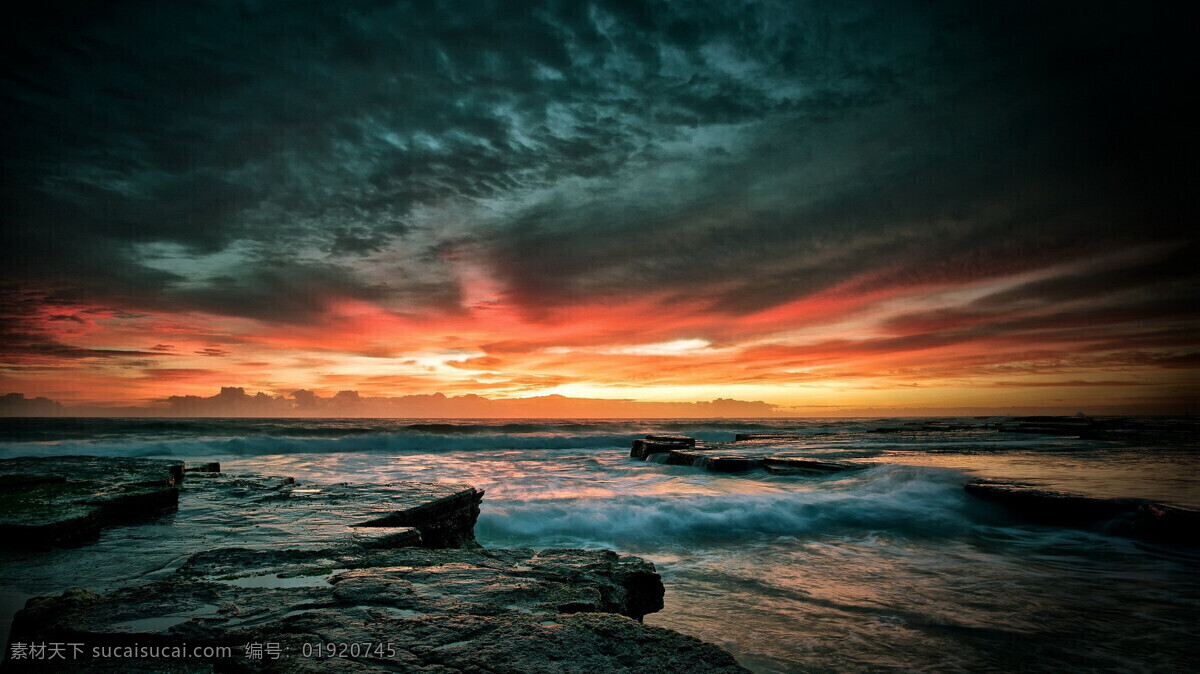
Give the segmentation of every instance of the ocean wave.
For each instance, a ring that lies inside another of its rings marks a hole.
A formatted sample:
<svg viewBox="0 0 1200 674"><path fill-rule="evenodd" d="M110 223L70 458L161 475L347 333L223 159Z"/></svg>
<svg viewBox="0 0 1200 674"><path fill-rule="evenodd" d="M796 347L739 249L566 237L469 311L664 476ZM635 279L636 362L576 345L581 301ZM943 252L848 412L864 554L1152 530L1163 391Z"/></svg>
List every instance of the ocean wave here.
<svg viewBox="0 0 1200 674"><path fill-rule="evenodd" d="M319 454L353 452L380 453L413 452L435 452L520 449L589 449L625 447L630 441L630 434L567 434L545 433L514 434L502 433L445 434L421 432L407 432L329 437L248 436L227 438L67 440L54 442L16 442L0 443L0 457L70 455L149 457L206 457L222 455L243 456L307 453Z"/></svg>
<svg viewBox="0 0 1200 674"><path fill-rule="evenodd" d="M627 495L617 498L513 501L489 504L476 525L482 541L510 545L536 541L621 547L657 546L665 542L692 543L703 540L738 541L766 537L881 531L919 537L958 535L976 526L968 496L962 489L965 474L955 470L905 466L883 466L866 471L854 478L823 482L820 489L776 491L748 493Z"/></svg>
<svg viewBox="0 0 1200 674"><path fill-rule="evenodd" d="M68 418L56 419L0 418L0 442L54 442L85 439L157 440L202 437L262 437L331 438L383 434L469 435L542 434L582 435L591 434L686 434L709 440L730 440L736 432L813 433L864 430L856 423L794 420L734 420L606 419L369 419L347 418L312 419L192 418Z"/></svg>

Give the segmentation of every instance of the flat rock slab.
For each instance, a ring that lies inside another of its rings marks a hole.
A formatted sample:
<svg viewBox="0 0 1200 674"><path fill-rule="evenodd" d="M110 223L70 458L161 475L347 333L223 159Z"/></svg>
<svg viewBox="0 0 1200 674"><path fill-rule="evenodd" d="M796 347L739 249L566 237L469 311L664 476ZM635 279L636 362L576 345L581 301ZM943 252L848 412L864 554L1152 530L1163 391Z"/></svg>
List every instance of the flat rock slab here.
<svg viewBox="0 0 1200 674"><path fill-rule="evenodd" d="M1163 420L1144 418L1094 418L1083 416L1062 417L1058 416L1028 416L1012 418L996 425L1000 432L1062 436L1089 439L1143 442L1149 444L1200 446L1200 422L1177 419Z"/></svg>
<svg viewBox="0 0 1200 674"><path fill-rule="evenodd" d="M101 595L79 590L31 600L14 622L13 643L59 642L88 644L88 649L70 666L56 670L45 661L9 663L14 671L102 671L113 663L92 657L91 647L120 648L131 646L228 646L230 653L217 670L315 672L336 671L489 672L745 672L727 652L699 640L633 620L662 607L663 586L651 563L606 551L502 549L457 550L412 548L386 551L280 550L220 550L197 554L169 580ZM280 653L279 659L247 657L246 644L266 642ZM336 654L326 649L357 643ZM125 660L126 667L154 664Z"/></svg>
<svg viewBox="0 0 1200 674"><path fill-rule="evenodd" d="M848 471L862 470L870 467L875 464L823 460L803 457L771 456L763 459L764 467L770 472L778 474L794 474L823 475Z"/></svg>
<svg viewBox="0 0 1200 674"><path fill-rule="evenodd" d="M215 642L189 637L188 646L208 645L228 647L231 656L220 660L171 660L165 669L163 659L79 660L73 663L45 662L33 667L29 661L10 663L9 671L61 672L72 674L81 671L146 672L205 672L222 671L305 674L399 672L419 674L555 674L593 672L620 674L748 674L730 654L720 648L670 630L645 625L623 616L601 613L481 616L471 615L397 617L383 608L358 607L349 609L311 609L272 623L214 634ZM136 646L178 646L178 635L160 641L143 635L114 636L104 647L112 650ZM253 646L260 646L257 659L245 656Z"/></svg>
<svg viewBox="0 0 1200 674"><path fill-rule="evenodd" d="M670 451L663 462L668 465L683 465L704 468L705 462L712 451L702 447L697 449L678 449Z"/></svg>
<svg viewBox="0 0 1200 674"><path fill-rule="evenodd" d="M645 436L645 440L653 442L665 443L684 444L694 447L696 444L696 439L689 436L673 435L658 435L652 434Z"/></svg>
<svg viewBox="0 0 1200 674"><path fill-rule="evenodd" d="M963 487L968 493L1001 504L1014 513L1032 522L1068 526L1098 527L1109 533L1190 546L1200 546L1200 512L1186 508L1134 498L1102 498L1045 489L1034 483L992 479L976 479Z"/></svg>
<svg viewBox="0 0 1200 674"><path fill-rule="evenodd" d="M126 522L145 520L174 510L178 503L179 486L184 474L184 462L120 457L26 457L0 460L0 537L11 547L43 547L75 544L95 537L101 529Z"/></svg>
<svg viewBox="0 0 1200 674"><path fill-rule="evenodd" d="M128 523L109 529L89 544L73 548L0 546L0 585L28 594L60 592L73 584L101 590L158 579L170 574L196 552L229 546L262 549L350 547L401 547L418 545L444 547L474 544L474 526L483 492L467 485L446 483L430 484L406 482L353 485L307 485L285 477L200 472L189 474L179 491L178 509L164 517Z"/></svg>
<svg viewBox="0 0 1200 674"><path fill-rule="evenodd" d="M714 454L704 457L702 466L708 470L716 472L742 472L763 468L763 458L746 455Z"/></svg>
<svg viewBox="0 0 1200 674"><path fill-rule="evenodd" d="M738 433L734 442L705 442L682 436L649 436L632 441L630 457L668 465L692 466L714 472L735 473L764 469L770 473L784 475L825 475L868 468L877 464L860 462L836 461L784 454L780 454L782 441L785 452L789 445L803 445L808 437L797 434Z"/></svg>
<svg viewBox="0 0 1200 674"><path fill-rule="evenodd" d="M23 644L85 644L65 660L11 658L6 671L67 672L453 672L745 672L726 651L672 631L640 624L641 617L663 608L663 583L650 562L608 551L483 549L474 544L473 527L483 493L468 485L419 483L302 485L291 479L204 472L189 473L178 512L156 521L112 529L94 544L78 548L0 552L0 580L47 595L31 599L14 620L7 653ZM151 656L135 649L176 647L229 649L217 657ZM13 485L62 484L66 478L51 472L20 472ZM92 589L61 592L64 577Z"/></svg>
<svg viewBox="0 0 1200 674"><path fill-rule="evenodd" d="M420 532L420 544L429 547L457 547L474 541L473 527L478 515L483 491L462 483L399 482L376 484L305 485L281 478L232 477L223 475L204 480L198 496L212 504L200 518L204 525L224 524L232 534L224 544L252 547L301 547L305 545L327 545L348 539L384 541L399 528L409 528Z"/></svg>
<svg viewBox="0 0 1200 674"><path fill-rule="evenodd" d="M422 544L428 547L457 547L474 540L473 529L484 492L464 483L393 482L384 484L340 484L336 485L286 488L280 491L275 513L281 520L291 523L303 522L304 527L336 527L379 528L412 527L421 532Z"/></svg>
<svg viewBox="0 0 1200 674"><path fill-rule="evenodd" d="M269 622L308 608L385 607L402 616L468 614L481 615L610 612L638 619L662 608L664 588L653 565L637 557L620 556L610 551L503 549L464 550L405 548L388 550L258 550L228 549L204 552L193 557L172 576L156 583L95 596L84 606L62 598L38 598L27 607L35 613L53 606L53 625L86 633L131 632L150 634L176 634L192 628L178 626L193 619L206 630ZM18 614L19 619L36 617Z"/></svg>
<svg viewBox="0 0 1200 674"><path fill-rule="evenodd" d="M689 449L694 446L694 440L691 444L684 442L662 442L643 439L633 440L630 453L631 458L645 459L654 454L667 453L674 450Z"/></svg>
<svg viewBox="0 0 1200 674"><path fill-rule="evenodd" d="M221 467L219 462L207 462L202 464L186 466L185 472L208 473L221 473Z"/></svg>

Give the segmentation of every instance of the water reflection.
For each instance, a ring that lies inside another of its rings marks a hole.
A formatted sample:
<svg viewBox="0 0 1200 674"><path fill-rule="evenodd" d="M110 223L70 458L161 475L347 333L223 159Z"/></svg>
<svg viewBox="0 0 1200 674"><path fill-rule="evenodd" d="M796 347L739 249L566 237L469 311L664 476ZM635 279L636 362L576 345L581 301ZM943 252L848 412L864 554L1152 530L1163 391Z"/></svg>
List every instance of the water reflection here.
<svg viewBox="0 0 1200 674"><path fill-rule="evenodd" d="M933 453L892 441L853 445L843 438L819 439L802 448L812 456L871 457L885 465L850 475L811 479L767 475L717 475L692 468L629 461L622 449L425 453L382 457L365 455L255 457L235 459L231 468L306 475L320 481L454 480L470 482L488 491L476 532L487 545L608 547L654 559L668 586L665 610L646 620L724 645L755 671L920 669L986 671L1076 671L1127 665L1145 658L1173 667L1197 655L1189 633L1199 592L1194 557L1084 531L1026 526L1004 519L963 492L960 486L973 475L1043 480L1057 487L1101 495L1186 499L1195 489L1194 471L1163 472L1188 459L1117 450L1107 457L1074 441L1036 450L1005 441L1003 450L974 443L944 442Z"/></svg>

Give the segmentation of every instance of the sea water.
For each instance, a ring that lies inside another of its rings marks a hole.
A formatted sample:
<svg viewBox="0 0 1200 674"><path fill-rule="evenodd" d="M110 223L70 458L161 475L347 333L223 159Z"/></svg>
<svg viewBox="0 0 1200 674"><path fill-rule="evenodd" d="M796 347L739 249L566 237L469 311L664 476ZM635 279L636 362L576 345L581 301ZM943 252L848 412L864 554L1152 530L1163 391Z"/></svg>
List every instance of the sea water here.
<svg viewBox="0 0 1200 674"><path fill-rule="evenodd" d="M468 482L487 491L475 533L488 546L608 548L653 560L666 583L666 607L645 620L722 645L754 672L921 670L934 671L1194 671L1200 667L1200 552L1191 549L1147 543L1094 530L1032 525L966 493L962 485L974 477L1014 478L1093 496L1143 498L1200 508L1200 448L1178 433L1165 440L1099 440L1004 432L991 420L955 420L941 432L871 432L879 427L902 428L909 420L380 420L62 419L0 421L0 457L66 454L155 457L221 462L225 471L289 475L308 483L410 480ZM870 460L874 468L819 477L753 473L725 474L628 458L630 440L648 433L686 434L708 441L731 441L735 432L787 432L801 437L784 442L789 453L830 459Z"/></svg>

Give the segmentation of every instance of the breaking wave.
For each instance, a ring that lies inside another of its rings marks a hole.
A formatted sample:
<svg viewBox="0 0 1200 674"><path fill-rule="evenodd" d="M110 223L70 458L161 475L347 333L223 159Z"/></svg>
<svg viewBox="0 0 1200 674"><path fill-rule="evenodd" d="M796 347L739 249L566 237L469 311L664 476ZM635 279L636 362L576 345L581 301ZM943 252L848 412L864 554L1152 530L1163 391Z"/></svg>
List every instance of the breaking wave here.
<svg viewBox="0 0 1200 674"><path fill-rule="evenodd" d="M305 453L321 454L355 452L378 453L473 451L478 450L597 448L628 447L630 438L649 433L686 434L708 441L731 441L735 432L772 432L821 433L829 430L819 422L753 420L513 420L366 419L146 419L70 418L66 419L0 419L0 457L73 454L109 456L166 457L248 456Z"/></svg>
<svg viewBox="0 0 1200 674"><path fill-rule="evenodd" d="M124 456L133 457L173 457L246 456L309 453L320 454L353 452L386 453L525 449L608 448L629 445L629 434L595 434L573 435L553 433L527 433L523 434L478 432L458 434L421 432L377 433L336 437L249 436L224 438L85 440L67 440L51 442L14 442L0 443L0 457L68 455Z"/></svg>
<svg viewBox="0 0 1200 674"><path fill-rule="evenodd" d="M688 544L703 541L737 541L788 536L858 532L884 532L922 538L959 535L979 525L972 502L962 489L964 474L955 470L901 466L882 466L865 471L856 477L812 482L810 488L792 488L744 493L710 493L622 494L615 498L507 501L489 504L476 527L482 540L507 545L553 542L564 545L613 546L620 548L660 545L666 542Z"/></svg>

